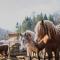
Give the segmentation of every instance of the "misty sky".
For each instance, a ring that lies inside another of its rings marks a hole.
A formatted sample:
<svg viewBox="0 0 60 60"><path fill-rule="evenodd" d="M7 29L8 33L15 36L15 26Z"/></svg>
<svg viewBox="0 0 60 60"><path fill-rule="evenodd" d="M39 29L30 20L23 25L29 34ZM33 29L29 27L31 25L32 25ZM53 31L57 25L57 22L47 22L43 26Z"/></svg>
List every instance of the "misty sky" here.
<svg viewBox="0 0 60 60"><path fill-rule="evenodd" d="M26 16L32 16L33 14L32 15L33 12L40 13L42 11L44 13L50 14L51 12L51 14L57 11L60 11L60 0L0 0L0 27L5 28L3 29L7 29L13 31L15 30L16 22L22 23L21 22L24 18Z"/></svg>

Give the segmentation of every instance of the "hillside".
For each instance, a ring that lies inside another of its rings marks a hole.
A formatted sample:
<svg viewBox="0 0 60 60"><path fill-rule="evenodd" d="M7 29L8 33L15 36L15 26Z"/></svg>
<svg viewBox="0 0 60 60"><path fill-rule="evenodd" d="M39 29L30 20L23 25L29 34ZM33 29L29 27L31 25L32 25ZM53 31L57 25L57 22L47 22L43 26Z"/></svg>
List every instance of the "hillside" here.
<svg viewBox="0 0 60 60"><path fill-rule="evenodd" d="M0 28L0 40L3 40L8 38L8 34L10 31Z"/></svg>

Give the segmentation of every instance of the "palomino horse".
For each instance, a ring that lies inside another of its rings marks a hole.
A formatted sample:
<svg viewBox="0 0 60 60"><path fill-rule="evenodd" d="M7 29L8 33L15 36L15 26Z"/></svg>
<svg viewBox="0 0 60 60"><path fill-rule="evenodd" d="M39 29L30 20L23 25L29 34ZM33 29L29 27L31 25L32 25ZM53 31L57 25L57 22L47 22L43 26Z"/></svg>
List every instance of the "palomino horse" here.
<svg viewBox="0 0 60 60"><path fill-rule="evenodd" d="M21 33L21 41L23 41L22 45L24 45L24 46L27 50L27 56L30 56L30 60L31 60L32 52L34 55L34 53L38 55L35 55L39 57L37 58L40 60L39 52L40 50L36 45L35 47L35 43L37 45L34 41L34 37L35 33L29 30L25 31L22 35Z"/></svg>
<svg viewBox="0 0 60 60"><path fill-rule="evenodd" d="M48 56L49 60L50 60L51 57L52 59L52 50L55 54L55 59L58 60L59 60L59 55L58 50L60 49L58 49L60 45L60 29L58 28L59 26L58 27L53 24L54 23L48 20L46 20L42 21L44 20L40 21L36 24L35 29L35 40L37 41L38 45L38 47L42 48L41 49L45 48L48 54ZM47 37L44 39L42 38ZM43 48L40 47L44 46L43 47Z"/></svg>

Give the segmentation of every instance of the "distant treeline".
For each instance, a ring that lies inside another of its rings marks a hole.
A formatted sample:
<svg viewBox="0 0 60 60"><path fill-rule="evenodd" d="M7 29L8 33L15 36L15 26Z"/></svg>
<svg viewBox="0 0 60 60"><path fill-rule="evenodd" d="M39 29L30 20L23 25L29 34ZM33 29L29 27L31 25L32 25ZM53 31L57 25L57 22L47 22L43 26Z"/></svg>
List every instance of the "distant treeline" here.
<svg viewBox="0 0 60 60"><path fill-rule="evenodd" d="M17 31L18 32L23 32L27 30L31 30L34 31L34 28L37 22L43 20L49 20L53 22L54 24L54 20L53 15L46 16L48 15L44 14L44 16L41 12L40 14L36 15L37 16L33 15L32 18L27 16L27 18L26 16L21 25L18 24L18 21L16 25ZM19 26L18 27L18 25L19 25Z"/></svg>

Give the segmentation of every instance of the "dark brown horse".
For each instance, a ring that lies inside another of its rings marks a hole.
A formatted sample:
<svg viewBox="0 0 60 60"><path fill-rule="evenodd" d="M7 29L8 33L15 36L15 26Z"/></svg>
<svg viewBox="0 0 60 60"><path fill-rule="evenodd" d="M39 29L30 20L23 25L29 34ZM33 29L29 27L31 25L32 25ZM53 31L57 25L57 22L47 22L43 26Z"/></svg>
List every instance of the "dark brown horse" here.
<svg viewBox="0 0 60 60"><path fill-rule="evenodd" d="M39 46L41 50L42 49L45 48L48 54L48 56L49 60L50 60L51 57L52 59L52 50L55 54L55 59L58 60L59 58L58 59L59 55L58 50L59 50L60 42L60 29L54 25L51 21L47 20L42 21L44 20L40 21L39 21L36 26L35 29L35 39L38 43L38 48ZM42 39L45 37L46 35L46 39Z"/></svg>

